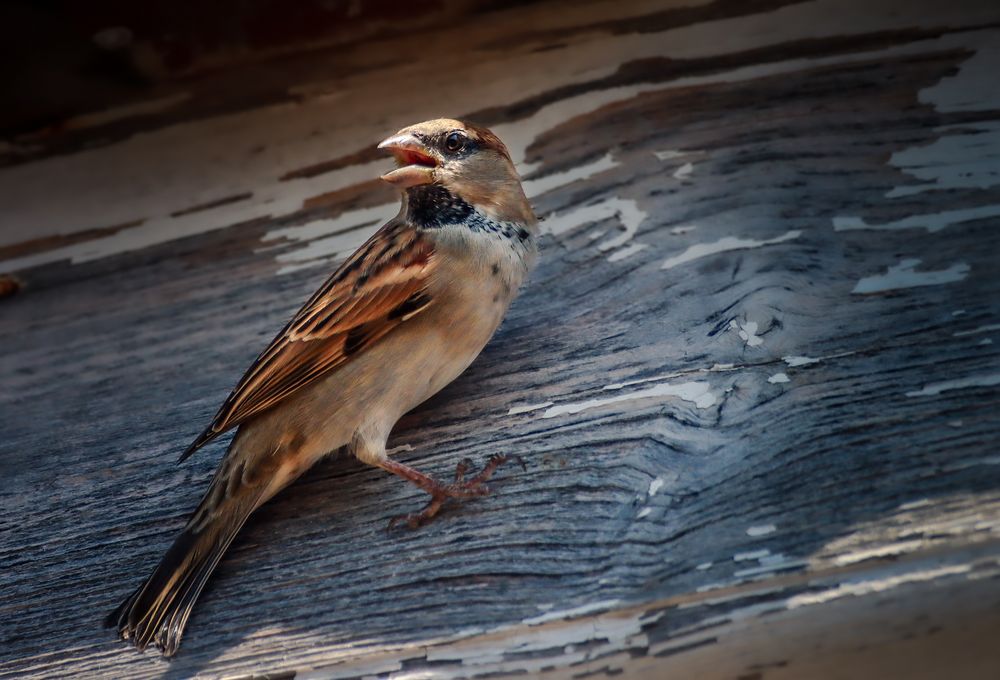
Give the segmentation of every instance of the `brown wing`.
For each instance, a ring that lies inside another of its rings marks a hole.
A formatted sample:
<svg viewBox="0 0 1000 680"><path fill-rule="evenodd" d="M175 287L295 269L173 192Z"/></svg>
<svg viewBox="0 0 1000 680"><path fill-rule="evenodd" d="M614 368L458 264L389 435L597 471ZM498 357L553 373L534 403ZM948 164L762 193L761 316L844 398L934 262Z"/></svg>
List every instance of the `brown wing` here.
<svg viewBox="0 0 1000 680"><path fill-rule="evenodd" d="M344 363L403 322L427 308L433 302L427 291L427 281L435 265L434 250L429 240L407 224L393 220L380 229L332 275L258 357L223 404L210 425L181 456L181 462L203 445L225 431L276 405L289 396Z"/></svg>

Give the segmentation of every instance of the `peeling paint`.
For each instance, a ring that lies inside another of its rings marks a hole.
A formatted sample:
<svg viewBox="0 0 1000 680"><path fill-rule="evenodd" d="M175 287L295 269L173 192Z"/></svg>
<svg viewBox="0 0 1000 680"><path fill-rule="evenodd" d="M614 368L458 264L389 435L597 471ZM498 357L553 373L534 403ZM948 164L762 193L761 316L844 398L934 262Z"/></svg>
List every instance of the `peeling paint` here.
<svg viewBox="0 0 1000 680"><path fill-rule="evenodd" d="M648 378L639 378L626 381L619 383L614 383L606 385L601 389L608 391L613 391L621 389L625 387L634 385L667 380L679 377L685 372L674 372L672 373L664 374Z"/></svg>
<svg viewBox="0 0 1000 680"><path fill-rule="evenodd" d="M692 174L694 166L691 162L686 162L675 171L672 175L674 179L682 180L688 178Z"/></svg>
<svg viewBox="0 0 1000 680"><path fill-rule="evenodd" d="M833 222L835 231L841 232L845 231L864 230L891 231L909 229L922 228L933 234L950 226L981 219L1000 216L1000 204L944 211L930 214L912 215L899 220L880 224L870 224L858 217L834 217Z"/></svg>
<svg viewBox="0 0 1000 680"><path fill-rule="evenodd" d="M507 415L517 415L542 409L554 405L552 401L541 402L541 403L516 406L509 408Z"/></svg>
<svg viewBox="0 0 1000 680"><path fill-rule="evenodd" d="M744 239L733 237L726 237L711 243L704 243L692 245L678 255L667 259L660 268L668 269L711 255L720 253L740 250L753 249L765 246L777 244L796 239L802 234L801 230L791 230L780 236L766 240Z"/></svg>
<svg viewBox="0 0 1000 680"><path fill-rule="evenodd" d="M894 153L888 163L920 181L916 184L898 186L886 193L887 198L905 197L931 190L988 189L1000 184L1000 122L993 120L971 120L958 124L936 128L939 138L930 144L917 145ZM958 72L919 92L919 100L941 112L993 111L1000 107L1000 95L995 87L997 71L1000 67L1000 50L997 46L999 33L993 30L969 32L965 47L974 51L959 67ZM999 215L1000 206L985 206L969 210L973 217L966 217L960 221Z"/></svg>
<svg viewBox="0 0 1000 680"><path fill-rule="evenodd" d="M250 186L256 191L268 189L266 180L250 181L252 172L264 171L274 174L291 159L297 165L317 159L317 148L342 145L331 140L293 139L310 119L328 121L330 102L308 100L282 104L179 126L82 154L110 169L129 166L110 157L139 140L158 149L186 149L204 159L204 147L168 139L174 129L186 128L199 139L226 137L211 130L229 131L229 137L220 142L228 163L235 164L240 182L213 182L209 176L189 177L195 187L211 187L216 194L240 193ZM541 133L570 118L645 93L722 82L739 82L759 77L797 71L808 66L862 61L870 58L919 53L930 41L918 41L894 48L813 59L799 59L737 68L709 76L686 77L663 83L619 87L573 96L544 107L530 117L494 127L507 143L522 174L527 175L535 168L525 161L526 149ZM96 239L88 247L48 252L31 260L6 262L2 269L14 270L63 259L85 261L223 227L247 219L288 213L266 209L267 200L253 201L257 211L226 211L215 219L200 219L179 229L164 229L155 211L150 217L151 226L119 239ZM91 192L91 210L75 204L73 219L68 219L59 209L49 216L21 214L17 221L35 225L37 234L66 233L90 228L94 212L101 214L99 222L123 223L136 218L131 213L118 219L109 214L108 206L119 203L104 189ZM712 54L711 42L684 40L665 49L663 37L674 31L623 37L610 41L630 44L632 57L668 54L677 58ZM357 165L321 177L324 190L371 178L385 165L381 163ZM61 186L79 189L73 171L68 167L69 159L61 158L26 165L23 172L62 177ZM152 202L163 206L162 215L175 210L182 201L170 201L170 195L184 196L184 201L199 200L185 185L160 182ZM258 144L253 135L259 132L274 152L255 160L257 170L246 172L246 158L241 150ZM747 49L779 39L767 33L747 32L741 44ZM28 193L19 192L26 207L69 205L62 200L34 201ZM96 179L100 187L121 187L123 183L112 178ZM878 20L885 26L901 24L901 18L885 15ZM579 70L564 74L560 82L570 82L580 77ZM325 136L347 134L343 129L325 127ZM14 216L24 212L21 205L8 207L8 213ZM851 23L841 27L847 34L861 30ZM139 155L166 157L151 149ZM617 66L610 63L603 68L610 74ZM271 201L279 203L286 197L283 192ZM939 48L951 43L947 40L938 40ZM360 130L351 129L352 138L357 138ZM128 205L136 204L134 190ZM65 172L53 168L66 164ZM304 191L306 198L318 192ZM295 109L294 121L287 113ZM595 77L592 69L586 77ZM156 169L165 169L163 162Z"/></svg>
<svg viewBox="0 0 1000 680"><path fill-rule="evenodd" d="M562 213L553 213L541 223L542 230L555 236L559 236L589 224L614 217L618 218L624 229L621 233L598 244L598 250L603 252L624 246L632 239L647 216L646 212L639 208L638 203L634 200L612 197ZM614 253L608 260L616 261L623 258Z"/></svg>
<svg viewBox="0 0 1000 680"><path fill-rule="evenodd" d="M618 251L612 254L607 258L609 262L616 262L627 258L647 248L649 244L637 243L633 243Z"/></svg>
<svg viewBox="0 0 1000 680"><path fill-rule="evenodd" d="M576 414L587 410L630 401L664 397L677 397L684 401L694 403L697 408L702 409L713 406L717 400L715 395L711 392L709 382L686 382L678 384L661 384L636 392L605 398L552 406L545 411L542 418L550 418L570 414Z"/></svg>
<svg viewBox="0 0 1000 680"><path fill-rule="evenodd" d="M963 262L957 263L943 270L918 272L916 268L920 263L921 259L911 258L903 259L898 265L888 267L887 273L861 278L851 292L855 294L869 294L916 287L939 285L961 281L966 278L970 270L970 266Z"/></svg>
<svg viewBox="0 0 1000 680"><path fill-rule="evenodd" d="M932 190L975 189L987 189L1000 184L1000 121L981 121L968 124L939 127L934 130L942 135L931 144L907 149L894 153L890 159L890 164L923 181L917 184L897 186L885 194L888 199L910 196Z"/></svg>
<svg viewBox="0 0 1000 680"><path fill-rule="evenodd" d="M698 228L696 225L683 225L679 226L673 227L668 231L674 235L682 235L690 232Z"/></svg>
<svg viewBox="0 0 1000 680"><path fill-rule="evenodd" d="M375 233L384 220L377 218L373 220L363 218L383 211L390 206L376 206L378 207L347 212L334 219L313 221L305 225L280 229L268 232L262 240L267 241L283 238L290 240L302 240L308 242L305 247L289 250L276 255L276 260L284 265L277 271L278 275L287 274L305 268L327 264L331 261L345 257L362 245L367 239ZM315 237L317 233L330 234L324 237Z"/></svg>
<svg viewBox="0 0 1000 680"><path fill-rule="evenodd" d="M756 347L762 345L765 340L757 334L758 326L757 322L749 321L745 323L741 323L734 319L730 321L729 328L736 331L747 347Z"/></svg>
<svg viewBox="0 0 1000 680"><path fill-rule="evenodd" d="M167 215L186 202L201 202L196 194L208 187L215 195L268 190L268 179L291 162L296 166L320 160L321 149L343 147L347 139L376 138L385 130L329 124L331 107L343 107L345 101L362 101L364 83L344 83L344 91L354 94L331 103L323 97L296 101L175 126L70 157L55 158L4 170L5 184L13 190L2 198L13 223L32 224L36 235L66 234L89 229L96 223L123 223L135 220L134 206L163 208L148 214L149 226L132 230L126 237L93 239L85 248L59 249L29 259L6 261L0 269L16 270L60 260L86 261L220 228L248 219L286 214L277 209L287 195L280 191L272 200L255 200L251 209L222 211L211 219L199 219L183 225L163 225L158 215ZM992 34L986 31L911 42L887 49L751 65L702 76L683 77L664 83L646 83L583 93L547 105L528 117L494 127L507 143L522 174L528 176L535 166L526 162L526 151L541 133L573 117L646 93L723 82L738 82L833 64L853 63L963 46L974 36L987 46ZM655 56L695 58L719 53L715 42L696 37L725 25L743 25L745 18L716 24L655 33L614 36L607 41L608 51L636 58ZM552 57L575 68L548 70L529 84L518 83L522 97L535 92L543 79L545 89L613 73L619 63L600 64L582 47L567 47ZM969 78L983 80L995 70L986 56L963 65L960 84L945 80L926 96L941 110L975 110L990 87L975 88L978 101L963 101L957 93L968 90ZM751 49L805 35L801 32L816 7L783 8L789 34L783 37L771 31L736 31L726 50ZM901 11L884 13L866 22L842 13L835 26L825 22L809 34L828 35L832 30L847 35L912 25ZM121 179L120 168L131 168L135 157L162 159L152 169L162 177L179 177L183 182L158 181L141 197ZM355 165L320 177L326 191L376 176L385 163ZM191 160L218 157L218 162L196 176L181 177L175 169L200 165ZM86 206L52 194L52 185L89 196ZM217 139L221 154L209 154L202 144L190 143L194 139ZM247 164L246 150L264 144L269 150ZM322 130L320 138L303 138L300 133L314 125ZM46 200L42 201L24 186L46 186ZM497 101L509 101L513 92L504 88L496 91ZM90 170L95 164L118 176L96 176ZM386 118L404 119L403 109L385 111ZM463 94L454 106L469 106ZM415 105L409 98L401 97L409 110ZM51 180L38 183L34 174Z"/></svg>
<svg viewBox="0 0 1000 680"><path fill-rule="evenodd" d="M757 560L770 555L770 550L766 549L756 550L747 552L739 553L733 556L733 560L737 562L753 560Z"/></svg>
<svg viewBox="0 0 1000 680"><path fill-rule="evenodd" d="M902 541L846 553L834 557L833 563L838 566L844 566L864 561L870 559L896 556L917 550L925 545L925 541L920 539Z"/></svg>
<svg viewBox="0 0 1000 680"><path fill-rule="evenodd" d="M613 609L621 604L621 600L615 599L597 601L572 608L549 612L539 616L524 619L522 623L531 626L542 624L551 621L560 621L572 619L591 614L607 611Z"/></svg>
<svg viewBox="0 0 1000 680"><path fill-rule="evenodd" d="M933 580L948 576L967 574L971 569L971 565L953 565L878 579L867 580L851 583L845 583L821 592L797 595L789 599L787 608L791 610L799 607L819 604L844 597L868 595L893 589L903 584Z"/></svg>
<svg viewBox="0 0 1000 680"><path fill-rule="evenodd" d="M911 397L936 396L945 392L966 389L974 387L986 387L1000 385L1000 373L987 374L931 383L919 390L906 392L904 396Z"/></svg>
<svg viewBox="0 0 1000 680"><path fill-rule="evenodd" d="M658 160L662 161L676 159L688 155L689 152L687 152L676 150L662 150L652 152Z"/></svg>
<svg viewBox="0 0 1000 680"><path fill-rule="evenodd" d="M563 187L577 181L590 178L607 170L614 168L619 165L612 157L609 152L598 160L572 168L563 172L555 173L530 180L523 181L522 185L526 195L530 198L537 197L554 189Z"/></svg>
<svg viewBox="0 0 1000 680"><path fill-rule="evenodd" d="M808 566L808 560L787 559L784 555L779 554L762 558L758 566L738 570L734 572L734 577L738 579L744 579L750 577L758 577L764 575L772 574L776 572L798 569Z"/></svg>
<svg viewBox="0 0 1000 680"><path fill-rule="evenodd" d="M796 356L790 355L782 357L782 360L790 367L796 367L810 365L820 362L822 359L805 356Z"/></svg>

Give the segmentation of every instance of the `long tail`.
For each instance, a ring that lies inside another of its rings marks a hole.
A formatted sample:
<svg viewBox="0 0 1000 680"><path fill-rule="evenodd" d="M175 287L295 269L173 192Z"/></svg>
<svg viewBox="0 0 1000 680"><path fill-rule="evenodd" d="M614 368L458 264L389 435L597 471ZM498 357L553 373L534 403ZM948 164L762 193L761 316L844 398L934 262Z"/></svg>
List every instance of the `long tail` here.
<svg viewBox="0 0 1000 680"><path fill-rule="evenodd" d="M225 485L217 479L150 577L105 619L105 626L117 628L119 636L143 651L152 641L165 657L173 655L179 646L186 624L195 603L221 558L258 503L259 495L246 493L229 496L225 493Z"/></svg>

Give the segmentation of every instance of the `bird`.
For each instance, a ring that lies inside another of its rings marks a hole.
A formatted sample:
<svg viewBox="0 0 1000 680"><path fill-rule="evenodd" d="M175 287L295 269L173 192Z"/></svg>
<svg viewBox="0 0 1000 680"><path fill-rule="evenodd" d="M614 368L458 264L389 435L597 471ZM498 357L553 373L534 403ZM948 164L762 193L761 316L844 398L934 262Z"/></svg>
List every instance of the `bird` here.
<svg viewBox="0 0 1000 680"><path fill-rule="evenodd" d="M477 473L471 474L468 458L457 463L454 480L446 483L389 457L385 441L399 418L449 384L471 364L494 334L534 264L537 253L538 222L524 192L509 150L495 133L474 123L442 118L410 125L376 146L394 155L397 167L380 177L401 193L400 210L331 274L250 366L207 427L181 455L180 462L229 429L237 429L202 499L151 575L104 622L140 651L152 643L167 657L176 654L193 607L219 561L251 513L324 457L344 447L358 459L413 483L431 497L421 510L393 519L414 529L431 520L450 499L468 499L488 494L486 483L502 464L523 461L513 453L494 453Z"/></svg>

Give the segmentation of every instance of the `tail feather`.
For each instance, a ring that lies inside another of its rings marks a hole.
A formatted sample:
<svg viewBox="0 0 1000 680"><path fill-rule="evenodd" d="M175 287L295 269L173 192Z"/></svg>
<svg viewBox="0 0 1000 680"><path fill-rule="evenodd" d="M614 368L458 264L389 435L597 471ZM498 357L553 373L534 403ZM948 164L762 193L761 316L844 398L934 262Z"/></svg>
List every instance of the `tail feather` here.
<svg viewBox="0 0 1000 680"><path fill-rule="evenodd" d="M204 514L201 505L179 536L175 540L149 578L104 620L107 627L116 627L120 637L143 651L151 642L166 656L172 656L179 646L184 629L194 605L220 560L256 505L236 502L232 497L226 502L226 512L216 512L207 523L196 521ZM213 495L210 490L202 506L209 502Z"/></svg>
<svg viewBox="0 0 1000 680"><path fill-rule="evenodd" d="M219 546L210 559L206 559L195 571L191 572L184 590L172 612L165 620L162 627L164 637L161 648L166 656L172 656L178 648L189 617L197 600L222 557L235 537L239 528L236 529Z"/></svg>

